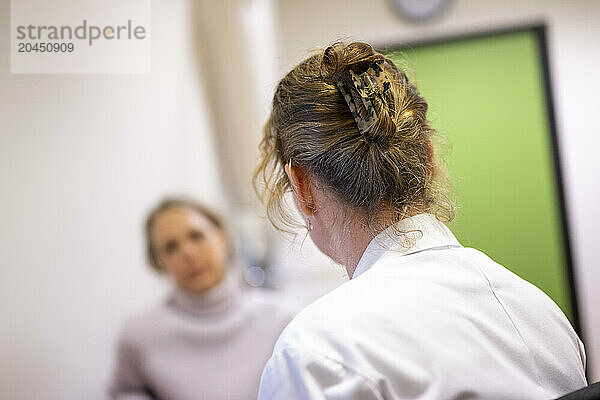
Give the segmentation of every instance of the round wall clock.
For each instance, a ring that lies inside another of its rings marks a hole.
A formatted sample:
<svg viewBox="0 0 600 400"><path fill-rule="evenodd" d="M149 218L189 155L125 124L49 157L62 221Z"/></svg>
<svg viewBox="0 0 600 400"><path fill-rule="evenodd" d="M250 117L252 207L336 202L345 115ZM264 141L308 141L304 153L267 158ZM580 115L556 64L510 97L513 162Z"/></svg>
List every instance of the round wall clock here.
<svg viewBox="0 0 600 400"><path fill-rule="evenodd" d="M391 0L391 2L400 15L406 19L416 22L421 22L429 20L440 14L446 7L450 1L448 0Z"/></svg>

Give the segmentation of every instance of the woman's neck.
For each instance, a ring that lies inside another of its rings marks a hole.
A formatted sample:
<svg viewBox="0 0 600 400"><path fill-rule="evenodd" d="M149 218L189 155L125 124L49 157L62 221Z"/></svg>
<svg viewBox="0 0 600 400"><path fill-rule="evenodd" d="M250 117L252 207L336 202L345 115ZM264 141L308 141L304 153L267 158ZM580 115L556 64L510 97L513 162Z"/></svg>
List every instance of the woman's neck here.
<svg viewBox="0 0 600 400"><path fill-rule="evenodd" d="M370 228L362 222L349 220L337 219L338 222L334 222L329 225L329 232L325 233L327 235L329 243L329 248L326 254L330 256L334 261L345 267L348 277L351 278L362 256L372 240L382 231L388 226L382 226L381 229L376 229Z"/></svg>
<svg viewBox="0 0 600 400"><path fill-rule="evenodd" d="M337 256L333 260L344 266L349 278L351 279L362 257L369 245L375 238L378 235L396 222L397 216L394 212L388 212L382 211L375 219L376 222L369 224L364 223L364 218L356 218L350 221L345 221L341 223L331 225L333 229L331 233L332 245L332 252ZM415 210L404 217L406 218L420 213Z"/></svg>
<svg viewBox="0 0 600 400"><path fill-rule="evenodd" d="M352 235L348 235L346 239L340 241L340 246L338 252L341 258L340 263L345 267L348 277L351 279L357 266L365 251L376 234L370 234L364 231L357 231Z"/></svg>
<svg viewBox="0 0 600 400"><path fill-rule="evenodd" d="M195 314L211 314L224 311L230 304L237 291L235 282L230 276L226 276L223 280L210 289L200 293L196 292L192 292L180 287L176 288L171 300L172 304L176 307Z"/></svg>

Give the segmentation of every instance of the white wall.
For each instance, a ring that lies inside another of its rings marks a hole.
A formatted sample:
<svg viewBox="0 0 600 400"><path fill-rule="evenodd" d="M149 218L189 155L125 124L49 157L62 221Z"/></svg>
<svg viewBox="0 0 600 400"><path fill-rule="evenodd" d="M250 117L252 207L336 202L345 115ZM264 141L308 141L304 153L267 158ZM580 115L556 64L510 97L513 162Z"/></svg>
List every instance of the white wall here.
<svg viewBox="0 0 600 400"><path fill-rule="evenodd" d="M406 22L396 15L387 0L358 1L334 0L309 0L303 1L283 0L278 3L276 16L279 34L280 76L307 55L307 49L326 45L338 39L359 39L374 43L398 43L440 37L445 35L507 27L535 22L545 21L548 27L549 53L561 154L566 188L566 193L581 313L588 357L592 367L591 376L594 381L600 380L600 314L596 309L600 301L600 272L596 254L597 240L600 235L600 209L597 205L599 196L600 166L597 150L600 145L600 121L597 117L600 104L597 96L600 91L600 76L597 71L600 64L600 23L600 2L595 0L455 0L445 15L430 23L417 25Z"/></svg>
<svg viewBox="0 0 600 400"><path fill-rule="evenodd" d="M166 286L148 271L143 256L142 223L146 211L166 193L189 193L214 204L225 205L211 137L212 130L198 78L196 54L192 42L190 1L153 1L152 6L152 73L144 75L11 75L9 56L9 0L0 0L0 11L3 33L0 40L0 267L0 399L102 399L113 360L116 335L125 318L157 301Z"/></svg>

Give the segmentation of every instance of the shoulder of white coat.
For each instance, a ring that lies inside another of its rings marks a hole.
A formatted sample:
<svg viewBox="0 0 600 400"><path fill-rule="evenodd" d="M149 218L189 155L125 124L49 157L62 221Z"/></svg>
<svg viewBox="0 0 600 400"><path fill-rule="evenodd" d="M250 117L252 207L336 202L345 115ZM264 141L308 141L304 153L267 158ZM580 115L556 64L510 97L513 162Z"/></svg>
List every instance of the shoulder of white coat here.
<svg viewBox="0 0 600 400"><path fill-rule="evenodd" d="M345 336L340 335L340 330L344 331L346 326L361 318L363 314L359 309L364 300L360 295L369 295L365 292L364 284L370 285L365 278L362 282L356 281L348 281L303 308L291 321L283 331L275 347L275 351L290 347L297 349L302 353L304 348L308 352L318 352L329 355L333 349L342 343Z"/></svg>
<svg viewBox="0 0 600 400"><path fill-rule="evenodd" d="M331 347L331 344L340 345L343 340L355 340L358 334L366 332L382 336L385 332L372 332L372 327L382 323L389 325L391 315L395 326L414 326L434 320L439 321L447 315L442 312L447 301L448 288L439 282L445 279L460 279L447 270L446 260L442 257L442 250L435 253L426 252L404 256L390 252L376 261L372 267L357 277L343 284L306 307L293 319L284 332L278 343L279 347L294 346ZM405 328L402 333L409 335L419 330Z"/></svg>
<svg viewBox="0 0 600 400"><path fill-rule="evenodd" d="M550 296L534 284L521 277L506 267L498 263L492 259L482 251L471 248L464 248L469 251L474 260L482 269L481 271L490 283L495 288L502 286L502 288L515 288L522 297L524 303L531 307L533 301L538 306L543 306L553 313L565 324L572 328L567 318L561 309Z"/></svg>
<svg viewBox="0 0 600 400"><path fill-rule="evenodd" d="M349 366L341 360L313 351L308 351L304 348L292 347L286 347L274 353L268 362L263 372L258 399L288 399L325 398L372 399L381 399L380 383L378 379Z"/></svg>
<svg viewBox="0 0 600 400"><path fill-rule="evenodd" d="M483 252L475 249L468 249L476 261L482 268L482 273L485 274L491 287L505 291L510 290L514 293L518 293L520 300L519 304L512 305L519 309L523 318L532 319L539 319L538 324L544 325L551 320L555 322L570 339L573 347L580 355L582 363L585 366L585 354L581 341L566 315L558 305L549 295L532 283L514 273L504 266L496 262ZM552 334L557 334L557 330L553 329ZM531 310L536 310L536 312L531 312Z"/></svg>

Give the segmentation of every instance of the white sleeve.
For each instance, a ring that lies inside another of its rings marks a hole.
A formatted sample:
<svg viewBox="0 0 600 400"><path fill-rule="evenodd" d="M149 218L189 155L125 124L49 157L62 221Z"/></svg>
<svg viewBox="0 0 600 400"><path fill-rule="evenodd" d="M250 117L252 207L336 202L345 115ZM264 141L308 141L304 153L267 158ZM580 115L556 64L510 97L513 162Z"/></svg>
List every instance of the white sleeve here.
<svg viewBox="0 0 600 400"><path fill-rule="evenodd" d="M375 383L364 375L350 369L341 362L328 357L313 354L292 348L286 348L275 352L268 362L262 374L258 396L258 400L270 400L275 399L298 400L302 399L329 400L355 399L370 400L382 400L383 398Z"/></svg>

